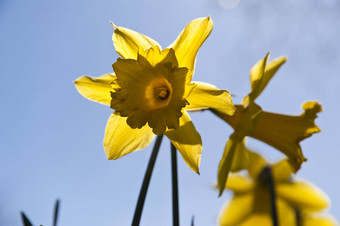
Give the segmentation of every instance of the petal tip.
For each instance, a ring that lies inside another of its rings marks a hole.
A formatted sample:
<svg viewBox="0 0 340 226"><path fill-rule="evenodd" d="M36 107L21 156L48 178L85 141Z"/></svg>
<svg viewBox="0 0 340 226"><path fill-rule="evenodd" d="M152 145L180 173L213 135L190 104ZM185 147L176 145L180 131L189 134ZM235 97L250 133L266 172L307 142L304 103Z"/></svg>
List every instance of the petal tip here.
<svg viewBox="0 0 340 226"><path fill-rule="evenodd" d="M214 25L213 21L210 15L206 18L209 24L210 22L212 26Z"/></svg>
<svg viewBox="0 0 340 226"><path fill-rule="evenodd" d="M219 188L219 192L218 197L219 198L222 196L224 189Z"/></svg>
<svg viewBox="0 0 340 226"><path fill-rule="evenodd" d="M118 159L118 157L113 155L112 151L111 153L110 150L107 150L107 147L104 142L103 146L107 160L114 160Z"/></svg>
<svg viewBox="0 0 340 226"><path fill-rule="evenodd" d="M117 30L119 28L111 21L108 22L113 26L114 30Z"/></svg>
<svg viewBox="0 0 340 226"><path fill-rule="evenodd" d="M81 76L76 79L72 81L74 82L72 83L77 84L80 82L78 81L87 77L85 76Z"/></svg>

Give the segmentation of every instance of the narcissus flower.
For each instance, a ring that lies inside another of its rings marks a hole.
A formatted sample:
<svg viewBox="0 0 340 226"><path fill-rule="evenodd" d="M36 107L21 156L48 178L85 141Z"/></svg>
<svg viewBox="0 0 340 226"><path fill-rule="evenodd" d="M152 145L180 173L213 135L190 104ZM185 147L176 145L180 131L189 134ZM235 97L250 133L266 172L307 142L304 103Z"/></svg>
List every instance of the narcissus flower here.
<svg viewBox="0 0 340 226"><path fill-rule="evenodd" d="M107 122L104 140L104 148L108 159L117 159L131 152L145 148L151 143L155 135L165 134L179 151L187 164L191 169L198 173L202 148L201 138L188 115L187 110L192 110L212 108L231 116L236 111L228 91L218 89L214 86L203 82L192 82L192 77L194 73L195 61L198 50L213 29L211 17L195 19L188 24L175 41L167 49L162 49L158 43L149 37L123 27L114 26L113 40L115 49L121 57L113 64L114 74L106 74L98 78L83 76L76 80L75 85L80 94L89 99L109 106L115 110Z"/></svg>
<svg viewBox="0 0 340 226"><path fill-rule="evenodd" d="M242 142L247 135L262 141L274 147L286 155L295 172L299 169L302 163L306 160L301 150L299 142L317 132L321 130L315 125L314 121L318 112L322 111L321 106L317 101L304 103L302 107L304 111L300 116L291 116L266 112L262 110L260 106L255 103L256 98L260 95L270 80L286 60L286 57L281 57L268 63L269 53L260 61L250 70L251 86L251 91L248 95L244 97L242 105L236 105L237 110L233 116L228 115L216 109L212 110L214 113L233 127L234 132L230 137L225 147L224 153L219 165L218 174L218 185L221 196L224 189L227 179L229 171L237 171L246 167L248 163L246 152L243 152L244 146Z"/></svg>
<svg viewBox="0 0 340 226"><path fill-rule="evenodd" d="M337 226L339 225L335 218L332 216L328 214L324 213L313 213L300 211L296 210L296 217L297 215L296 221L300 223L301 226Z"/></svg>
<svg viewBox="0 0 340 226"><path fill-rule="evenodd" d="M231 174L227 182L226 188L232 190L234 194L233 198L225 205L220 214L218 220L219 225L224 226L236 226L234 225L246 226L251 225L272 226L271 206L269 186L267 177L264 175L264 171L270 167L272 174L276 196L277 213L279 225L327 226L336 225L335 221L330 217L320 212L329 206L329 201L326 195L318 188L308 182L295 180L291 177L292 173L291 165L286 160L282 160L273 165L268 164L261 156L253 152L249 152L250 163L248 168L249 176L243 176L236 174Z"/></svg>

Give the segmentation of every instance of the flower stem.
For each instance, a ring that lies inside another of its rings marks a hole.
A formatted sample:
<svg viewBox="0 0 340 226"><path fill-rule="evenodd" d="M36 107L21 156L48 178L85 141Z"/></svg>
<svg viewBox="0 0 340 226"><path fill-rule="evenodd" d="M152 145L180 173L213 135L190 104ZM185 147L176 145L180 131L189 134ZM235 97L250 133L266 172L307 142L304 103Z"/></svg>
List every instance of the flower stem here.
<svg viewBox="0 0 340 226"><path fill-rule="evenodd" d="M268 183L270 196L272 214L272 218L273 226L278 226L277 210L276 203L276 196L275 191L274 182L271 169L270 167L266 167L265 169L267 176Z"/></svg>
<svg viewBox="0 0 340 226"><path fill-rule="evenodd" d="M302 226L302 220L301 217L302 219L301 213L298 209L295 209L296 222L296 226Z"/></svg>
<svg viewBox="0 0 340 226"><path fill-rule="evenodd" d="M58 215L59 209L59 203L60 203L59 199L57 199L55 204L54 213L53 222L53 226L57 226Z"/></svg>
<svg viewBox="0 0 340 226"><path fill-rule="evenodd" d="M22 220L24 226L34 226L32 224L23 212L21 212L21 216Z"/></svg>
<svg viewBox="0 0 340 226"><path fill-rule="evenodd" d="M193 214L191 221L191 226L194 226L194 220L195 218Z"/></svg>
<svg viewBox="0 0 340 226"><path fill-rule="evenodd" d="M171 159L172 177L172 196L173 214L173 225L175 226L179 226L179 211L178 192L178 182L177 163L177 151L173 144L171 142Z"/></svg>
<svg viewBox="0 0 340 226"><path fill-rule="evenodd" d="M132 226L138 226L140 222L141 216L143 209L144 203L148 188L150 180L152 175L153 169L160 146L163 136L164 135L159 135L157 138L153 148L152 152L147 168L144 178L143 182L139 195L134 215L132 223Z"/></svg>

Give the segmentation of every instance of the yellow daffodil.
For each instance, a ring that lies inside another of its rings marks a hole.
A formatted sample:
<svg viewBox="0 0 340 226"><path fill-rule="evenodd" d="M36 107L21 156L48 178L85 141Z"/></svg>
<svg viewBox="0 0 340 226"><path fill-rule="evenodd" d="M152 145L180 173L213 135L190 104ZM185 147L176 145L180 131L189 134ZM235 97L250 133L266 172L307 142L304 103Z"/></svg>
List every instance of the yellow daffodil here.
<svg viewBox="0 0 340 226"><path fill-rule="evenodd" d="M299 213L297 209L296 211L296 217L297 215L296 221L300 223L299 225L304 226L335 226L339 225L335 218L327 214L323 213L315 213L305 212Z"/></svg>
<svg viewBox="0 0 340 226"><path fill-rule="evenodd" d="M203 82L192 82L192 77L194 73L196 55L200 47L212 31L213 25L211 18L199 18L190 22L177 38L168 48L162 49L156 41L132 30L114 25L113 43L117 52L121 57L113 64L114 74L106 74L97 78L82 76L75 81L76 87L80 94L89 99L109 106L115 110L107 122L104 140L104 148L108 159L117 159L131 152L145 148L151 143L155 135L165 134L179 151L188 166L193 170L198 173L202 148L201 139L186 110L192 110L212 108L229 115L234 114L235 108L227 91L218 89L214 86Z"/></svg>
<svg viewBox="0 0 340 226"><path fill-rule="evenodd" d="M246 152L241 151L244 149L242 142L247 135L262 141L276 148L286 155L295 172L299 169L302 163L306 160L301 150L299 142L315 133L321 130L315 125L314 121L318 112L322 111L321 106L317 101L304 103L302 107L304 111L300 116L291 116L266 112L262 110L260 106L255 103L256 99L261 93L274 75L286 60L286 57L281 57L268 63L269 53L260 61L250 70L251 86L251 91L248 95L244 97L242 105L236 105L236 113L232 116L228 115L216 109L212 110L214 113L233 127L234 132L230 137L225 147L224 153L219 165L218 174L218 184L220 195L222 194L227 178L229 171L237 171L246 167L248 163Z"/></svg>
<svg viewBox="0 0 340 226"><path fill-rule="evenodd" d="M230 201L226 203L219 216L218 220L218 224L222 226L233 226L237 225L244 226L252 225L271 226L272 222L270 196L268 180L264 172L270 167L274 183L274 187L276 195L276 199L277 213L279 225L292 225L314 226L318 225L323 226L336 225L335 221L330 216L322 216L321 211L328 207L329 201L326 195L318 188L307 182L294 180L291 176L293 172L291 166L286 160L282 160L273 165L268 164L266 160L259 155L253 152L249 152L249 163L248 168L249 176L244 176L237 174L231 174L227 182L226 188L231 189L234 195Z"/></svg>

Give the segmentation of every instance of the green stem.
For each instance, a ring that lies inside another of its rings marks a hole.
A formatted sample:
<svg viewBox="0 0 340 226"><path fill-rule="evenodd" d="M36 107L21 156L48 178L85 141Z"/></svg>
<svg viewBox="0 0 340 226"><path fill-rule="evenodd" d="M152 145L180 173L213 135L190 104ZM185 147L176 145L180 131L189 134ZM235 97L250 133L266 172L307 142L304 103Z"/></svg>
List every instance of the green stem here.
<svg viewBox="0 0 340 226"><path fill-rule="evenodd" d="M147 168L144 178L143 182L138 199L133 219L132 224L132 226L138 226L140 222L141 216L143 209L144 203L148 188L149 184L152 174L154 166L158 153L163 136L164 135L159 135L157 138L153 148L152 152Z"/></svg>
<svg viewBox="0 0 340 226"><path fill-rule="evenodd" d="M54 211L53 226L57 226L57 222L59 209L59 203L60 203L59 199L57 199L55 205Z"/></svg>
<svg viewBox="0 0 340 226"><path fill-rule="evenodd" d="M22 221L24 225L25 226L33 226L31 222L30 221L22 211L21 214Z"/></svg>
<svg viewBox="0 0 340 226"><path fill-rule="evenodd" d="M301 212L297 209L295 209L296 224L296 226L302 226L302 219Z"/></svg>
<svg viewBox="0 0 340 226"><path fill-rule="evenodd" d="M275 191L274 182L271 169L270 167L265 167L265 169L264 169L266 173L268 182L270 197L271 207L272 213L272 218L273 226L278 226L277 208L276 205L276 196Z"/></svg>
<svg viewBox="0 0 340 226"><path fill-rule="evenodd" d="M171 160L172 178L172 195L173 213L173 225L175 226L179 226L179 211L178 192L178 182L177 163L177 151L173 144L171 142Z"/></svg>
<svg viewBox="0 0 340 226"><path fill-rule="evenodd" d="M191 222L191 226L194 226L194 220L195 218L193 214Z"/></svg>

